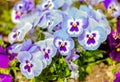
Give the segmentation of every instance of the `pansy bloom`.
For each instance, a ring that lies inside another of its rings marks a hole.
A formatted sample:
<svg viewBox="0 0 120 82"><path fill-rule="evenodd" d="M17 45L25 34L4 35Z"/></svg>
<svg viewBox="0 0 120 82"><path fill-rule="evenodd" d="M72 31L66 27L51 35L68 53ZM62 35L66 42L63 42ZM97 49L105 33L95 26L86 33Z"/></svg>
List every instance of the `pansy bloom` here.
<svg viewBox="0 0 120 82"><path fill-rule="evenodd" d="M104 0L104 5L107 10L108 10L108 14L109 12L112 16L117 18L120 14L120 9L119 4L117 0Z"/></svg>
<svg viewBox="0 0 120 82"><path fill-rule="evenodd" d="M56 9L60 8L61 7L66 5L67 7L70 6L71 6L72 2L72 0L60 0L62 1L58 0L42 0L42 3L39 5L38 6L39 9L42 10Z"/></svg>
<svg viewBox="0 0 120 82"><path fill-rule="evenodd" d="M79 37L78 38L79 43L86 49L89 50L93 50L97 49L100 45L101 42L105 41L107 37L107 33L105 31L95 20L91 19L89 19L89 25L87 29L85 30L84 34Z"/></svg>
<svg viewBox="0 0 120 82"><path fill-rule="evenodd" d="M63 56L64 54L65 56L70 54L72 49L74 48L74 42L72 38L70 38L68 34L63 30L58 30L60 31L56 31L54 34L54 44L55 46Z"/></svg>
<svg viewBox="0 0 120 82"><path fill-rule="evenodd" d="M64 29L66 29L67 33L72 37L76 37L80 36L83 32L84 29L87 28L88 24L88 19L86 13L83 12L75 8L72 8L67 11L66 12L67 16L65 17L63 21L64 21L62 27Z"/></svg>
<svg viewBox="0 0 120 82"><path fill-rule="evenodd" d="M115 77L114 82L120 82L120 72L117 72L116 75L116 79Z"/></svg>
<svg viewBox="0 0 120 82"><path fill-rule="evenodd" d="M38 46L34 44L33 45L30 39L26 41L22 44L22 47L20 51L21 52L19 52L17 57L20 63L20 68L23 75L24 75L29 79L39 75L41 72L43 68L42 61L40 61L37 57L39 56L40 57L39 53L40 54L39 52L40 50L39 46Z"/></svg>
<svg viewBox="0 0 120 82"><path fill-rule="evenodd" d="M32 10L34 8L34 4L33 0L23 0L19 2L14 6L12 13L12 21L15 23L19 23L20 22L20 18L26 14L28 13L28 11Z"/></svg>
<svg viewBox="0 0 120 82"><path fill-rule="evenodd" d="M16 30L16 32L11 32L8 37L8 39L11 44L15 42L17 40L18 41L22 41L24 38L26 34L32 27L33 26L29 23L26 23L24 26Z"/></svg>
<svg viewBox="0 0 120 82"><path fill-rule="evenodd" d="M63 18L62 17L62 12L58 10L48 10L44 12L40 15L40 16L38 24L38 26L44 28L48 28L48 31L51 32L52 32L52 31L58 24L62 22Z"/></svg>
<svg viewBox="0 0 120 82"><path fill-rule="evenodd" d="M98 22L101 26L107 33L108 35L111 31L111 29L109 24L105 16L101 10L94 10L93 8L82 5L81 5L79 9L87 14L88 17L93 19Z"/></svg>
<svg viewBox="0 0 120 82"><path fill-rule="evenodd" d="M7 74L0 74L0 82L12 82L12 76Z"/></svg>
<svg viewBox="0 0 120 82"><path fill-rule="evenodd" d="M53 58L56 54L57 50L54 46L53 42L53 38L48 38L48 39L41 41L37 42L36 44L40 46L41 50L42 58L44 64L47 64L43 67L45 67L51 63L52 59L52 56Z"/></svg>
<svg viewBox="0 0 120 82"><path fill-rule="evenodd" d="M34 78L32 77L38 76L41 72L43 68L42 63L40 60L36 59L35 60L33 56L37 55L35 54L33 55L25 51L19 53L20 69L21 71L23 75L24 75L29 79Z"/></svg>

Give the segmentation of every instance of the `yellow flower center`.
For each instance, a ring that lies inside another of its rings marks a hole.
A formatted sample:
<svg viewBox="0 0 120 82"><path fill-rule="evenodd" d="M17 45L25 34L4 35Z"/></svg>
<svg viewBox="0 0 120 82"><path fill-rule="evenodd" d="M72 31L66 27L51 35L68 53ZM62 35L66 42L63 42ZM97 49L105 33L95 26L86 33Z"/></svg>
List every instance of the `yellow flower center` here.
<svg viewBox="0 0 120 82"><path fill-rule="evenodd" d="M48 54L48 51L46 51L45 54Z"/></svg>
<svg viewBox="0 0 120 82"><path fill-rule="evenodd" d="M120 52L120 48L117 48L116 51L119 52Z"/></svg>
<svg viewBox="0 0 120 82"><path fill-rule="evenodd" d="M30 68L31 64L30 63L27 64Z"/></svg>
<svg viewBox="0 0 120 82"><path fill-rule="evenodd" d="M89 38L92 39L93 37L93 35L90 35Z"/></svg>
<svg viewBox="0 0 120 82"><path fill-rule="evenodd" d="M21 14L20 11L19 13L18 11L17 16L19 16L20 18Z"/></svg>
<svg viewBox="0 0 120 82"><path fill-rule="evenodd" d="M72 25L75 27L78 25L75 23Z"/></svg>
<svg viewBox="0 0 120 82"><path fill-rule="evenodd" d="M62 43L61 46L64 47L64 43Z"/></svg>

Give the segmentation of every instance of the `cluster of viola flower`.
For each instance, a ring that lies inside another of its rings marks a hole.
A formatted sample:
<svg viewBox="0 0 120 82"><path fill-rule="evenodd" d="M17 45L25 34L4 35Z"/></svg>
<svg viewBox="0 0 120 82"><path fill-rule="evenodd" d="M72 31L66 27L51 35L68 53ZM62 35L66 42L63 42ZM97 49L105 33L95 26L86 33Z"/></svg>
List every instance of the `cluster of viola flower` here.
<svg viewBox="0 0 120 82"><path fill-rule="evenodd" d="M77 41L85 50L95 50L99 48L100 44L106 40L108 35L111 33L111 28L104 14L101 10L95 10L92 6L98 3L103 2L105 7L113 17L117 18L119 16L120 12L119 5L117 1L118 0L96 0L92 1L88 0L80 0L81 3L86 2L88 3L88 6L84 5L80 5L80 7L76 8L72 6L75 1L76 0L44 0L39 4L35 5L34 1L32 0L22 0L16 4L15 5L12 12L12 21L17 24L16 26L17 28L15 29L9 34L8 39L9 41L12 45L10 49L11 52L14 53L18 54L17 58L20 63L20 69L23 75L24 75L29 79L34 78L32 77L38 76L47 65L51 64L52 60L52 59L55 55L59 53L64 56L66 56L66 62L67 62L70 69L72 70L73 66L73 64L71 61L72 59L76 59L80 56L75 54L75 52L77 52L75 43L76 45ZM47 32L44 33L45 37L45 40L41 40L37 42L33 43L32 42L32 41L30 36L27 41L24 39L27 33L29 35L34 29L39 27L43 29L47 29ZM14 43L18 41L24 42L22 43ZM117 51L120 51L120 48L117 47ZM113 46L114 44L112 41L113 45L110 46ZM113 57L113 59L115 58L117 57ZM115 36L117 39L116 35Z"/></svg>

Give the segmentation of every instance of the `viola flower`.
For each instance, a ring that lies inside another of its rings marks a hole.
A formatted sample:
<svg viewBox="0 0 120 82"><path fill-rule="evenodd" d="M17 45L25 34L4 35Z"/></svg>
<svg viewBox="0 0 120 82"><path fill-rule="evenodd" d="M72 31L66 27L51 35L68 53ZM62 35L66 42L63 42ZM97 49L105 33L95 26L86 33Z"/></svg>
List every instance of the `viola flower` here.
<svg viewBox="0 0 120 82"><path fill-rule="evenodd" d="M93 19L99 23L105 30L107 33L108 34L110 34L111 30L110 26L105 16L101 10L95 10L92 8L90 8L86 6L82 5L82 7L81 5L79 9L87 14L88 17Z"/></svg>
<svg viewBox="0 0 120 82"><path fill-rule="evenodd" d="M80 36L83 32L84 29L87 28L88 24L88 19L86 13L83 12L75 8L72 8L67 11L66 12L67 16L65 17L63 21L64 21L62 27L64 29L66 29L67 33L72 37L76 37Z"/></svg>
<svg viewBox="0 0 120 82"><path fill-rule="evenodd" d="M17 59L19 60L20 64L20 68L23 75L24 75L29 79L39 75L41 72L43 68L43 66L42 62L39 58L42 58L40 56L40 47L35 44L32 44L32 41L29 39L23 43L20 51L18 54ZM38 58L36 57L40 57Z"/></svg>
<svg viewBox="0 0 120 82"><path fill-rule="evenodd" d="M79 58L79 55L78 55L74 53L78 51L74 51L76 50L74 49L72 50L71 51L71 52L65 59L68 65L70 70L74 70L71 64L72 60L75 60Z"/></svg>
<svg viewBox="0 0 120 82"><path fill-rule="evenodd" d="M37 54L33 54L35 55L28 53L30 52L24 51L22 52L20 52L18 58L20 62L20 69L23 75L24 75L29 79L34 78L32 77L38 76L41 72L43 68L42 63L43 62L33 57L34 56Z"/></svg>
<svg viewBox="0 0 120 82"><path fill-rule="evenodd" d="M41 52L43 63L45 64L44 68L45 67L51 63L52 59L52 57L54 57L57 51L57 50L54 46L53 42L53 38L48 38L48 39L41 41L37 42L36 44L40 46L41 50ZM47 64L47 65L46 66L46 64Z"/></svg>
<svg viewBox="0 0 120 82"><path fill-rule="evenodd" d="M89 25L87 29L85 30L84 34L79 37L78 38L79 43L86 49L89 50L94 50L96 49L101 45L99 44L106 40L107 36L107 34L105 30L98 24L100 23L98 23L94 20L93 19L89 19Z"/></svg>
<svg viewBox="0 0 120 82"><path fill-rule="evenodd" d="M62 13L61 15L62 12L58 10L50 10L46 11L42 13L40 18L39 19L38 26L44 28L48 28L48 31L51 32L52 32L52 31L56 26L57 25L61 22L62 22L63 18L62 17Z"/></svg>
<svg viewBox="0 0 120 82"><path fill-rule="evenodd" d="M120 72L117 72L116 75L116 79L115 77L114 82L120 82Z"/></svg>
<svg viewBox="0 0 120 82"><path fill-rule="evenodd" d="M19 2L14 6L12 13L12 21L15 23L19 23L22 16L26 15L28 12L34 8L34 4L33 0L23 0Z"/></svg>
<svg viewBox="0 0 120 82"><path fill-rule="evenodd" d="M118 35L120 34L120 17L117 18L117 24L116 22L117 27L116 27Z"/></svg>
<svg viewBox="0 0 120 82"><path fill-rule="evenodd" d="M68 34L63 30L58 30L60 31L56 31L54 34L54 44L57 49L58 49L61 54L65 56L70 54L72 49L74 48L74 42L72 38L70 38Z"/></svg>
<svg viewBox="0 0 120 82"><path fill-rule="evenodd" d="M21 17L22 16L28 12L24 11L24 7L25 3L24 4L21 0L21 2L17 3L14 7L12 11L12 15L11 18L12 16L12 21L15 23L19 23L21 21L19 21Z"/></svg>
<svg viewBox="0 0 120 82"><path fill-rule="evenodd" d="M108 35L107 40L108 46L106 54L109 54L110 58L117 61L120 61L119 54L120 56L119 49L120 45L119 47L120 38L119 40L118 35L116 29L115 31L111 30L111 33Z"/></svg>
<svg viewBox="0 0 120 82"><path fill-rule="evenodd" d="M35 7L35 5L34 0L22 0L22 1L24 4L24 10L29 11L33 10Z"/></svg>
<svg viewBox="0 0 120 82"><path fill-rule="evenodd" d="M12 55L8 53L4 48L5 47L0 46L0 68L8 68L9 67L9 63L10 61L9 56L10 56Z"/></svg>
<svg viewBox="0 0 120 82"><path fill-rule="evenodd" d="M5 74L0 74L0 81L3 82L12 82L12 76Z"/></svg>
<svg viewBox="0 0 120 82"><path fill-rule="evenodd" d="M104 0L104 5L107 10L108 10L108 14L109 12L112 16L117 18L120 14L120 9L119 4L117 0Z"/></svg>
<svg viewBox="0 0 120 82"><path fill-rule="evenodd" d="M98 10L94 13L96 13L96 19L97 21L103 28L107 33L108 34L110 34L111 30L111 28L109 24L107 19L106 18L104 14L101 10Z"/></svg>
<svg viewBox="0 0 120 82"><path fill-rule="evenodd" d="M68 6L70 6L72 4L72 0L60 0L62 1L58 0L42 0L42 3L39 5L38 6L39 9L42 10L56 9L57 9L65 5Z"/></svg>
<svg viewBox="0 0 120 82"><path fill-rule="evenodd" d="M8 39L11 44L15 42L17 40L18 41L22 41L24 38L26 34L32 27L33 26L29 23L26 23L23 27L16 30L16 32L11 32L8 37Z"/></svg>
<svg viewBox="0 0 120 82"><path fill-rule="evenodd" d="M110 55L110 56L113 60L120 61L120 47L117 47L115 48L111 51L109 55Z"/></svg>

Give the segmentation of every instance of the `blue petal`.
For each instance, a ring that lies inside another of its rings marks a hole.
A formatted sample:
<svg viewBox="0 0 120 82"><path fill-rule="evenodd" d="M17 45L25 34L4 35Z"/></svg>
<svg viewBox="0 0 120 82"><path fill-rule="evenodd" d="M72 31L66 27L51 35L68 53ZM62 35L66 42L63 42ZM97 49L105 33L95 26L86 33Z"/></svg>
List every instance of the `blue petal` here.
<svg viewBox="0 0 120 82"><path fill-rule="evenodd" d="M21 51L25 51L29 50L30 46L31 48L32 42L29 38L27 41L23 42L22 46Z"/></svg>
<svg viewBox="0 0 120 82"><path fill-rule="evenodd" d="M18 61L21 62L26 62L24 61L29 60L33 57L32 56L29 52L25 51L23 51L19 53L17 57Z"/></svg>
<svg viewBox="0 0 120 82"><path fill-rule="evenodd" d="M34 73L32 68L31 71L33 72L30 73L24 69L25 64L26 65L25 61L24 63L21 63L20 66L21 73L26 76L27 79L30 79L34 77Z"/></svg>
<svg viewBox="0 0 120 82"><path fill-rule="evenodd" d="M57 9L63 6L63 5L65 1L66 0L55 0L53 1L54 5L54 8Z"/></svg>
<svg viewBox="0 0 120 82"><path fill-rule="evenodd" d="M69 37L69 36L66 32L65 30L59 30L54 33L54 37L59 37L63 39L65 39Z"/></svg>

